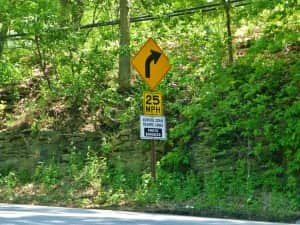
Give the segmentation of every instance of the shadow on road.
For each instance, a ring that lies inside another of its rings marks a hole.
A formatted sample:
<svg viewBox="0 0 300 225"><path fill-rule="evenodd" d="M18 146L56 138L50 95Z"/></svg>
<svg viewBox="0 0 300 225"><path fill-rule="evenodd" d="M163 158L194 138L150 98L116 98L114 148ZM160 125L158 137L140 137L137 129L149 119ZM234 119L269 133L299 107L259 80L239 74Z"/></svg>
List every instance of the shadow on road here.
<svg viewBox="0 0 300 225"><path fill-rule="evenodd" d="M3 225L67 225L95 225L99 224L104 225L255 225L262 225L273 224L271 223L258 223L245 221L231 220L227 220L204 218L177 216L137 213L120 211L100 210L90 210L67 208L52 207L36 206L14 205L0 204L0 224Z"/></svg>

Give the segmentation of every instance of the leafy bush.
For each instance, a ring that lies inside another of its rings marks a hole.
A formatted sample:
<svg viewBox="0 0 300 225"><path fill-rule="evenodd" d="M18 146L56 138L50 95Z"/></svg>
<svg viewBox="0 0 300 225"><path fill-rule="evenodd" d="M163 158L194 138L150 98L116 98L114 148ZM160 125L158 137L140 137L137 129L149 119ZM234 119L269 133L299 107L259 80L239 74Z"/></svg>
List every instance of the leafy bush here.
<svg viewBox="0 0 300 225"><path fill-rule="evenodd" d="M4 85L5 84L17 83L18 81L22 79L22 75L20 73L18 69L15 65L4 59L1 59L0 62L0 75L1 73L0 80L0 84Z"/></svg>
<svg viewBox="0 0 300 225"><path fill-rule="evenodd" d="M10 171L7 176L1 178L0 180L0 184L5 186L8 190L12 190L18 183L18 178L15 172Z"/></svg>
<svg viewBox="0 0 300 225"><path fill-rule="evenodd" d="M41 162L36 168L34 172L33 179L35 182L46 185L46 187L52 188L50 187L57 184L58 184L60 180L63 176L64 172L63 173L63 168L53 160L51 160L51 161L47 163Z"/></svg>

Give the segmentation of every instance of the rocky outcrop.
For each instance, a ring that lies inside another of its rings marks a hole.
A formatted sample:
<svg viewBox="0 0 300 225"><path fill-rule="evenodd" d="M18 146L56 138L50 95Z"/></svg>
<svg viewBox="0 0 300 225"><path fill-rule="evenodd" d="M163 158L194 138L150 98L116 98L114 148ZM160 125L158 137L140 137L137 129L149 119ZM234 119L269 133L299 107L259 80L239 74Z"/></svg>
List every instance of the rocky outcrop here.
<svg viewBox="0 0 300 225"><path fill-rule="evenodd" d="M53 131L42 131L34 135L30 129L15 129L13 130L2 130L0 133L0 169L12 169L25 168L29 169L34 167L39 161L46 161L56 156L57 160L63 160L65 154L68 154L71 150L73 148L84 151L90 148L96 149L99 142L99 135L87 133L75 134L59 134Z"/></svg>
<svg viewBox="0 0 300 225"><path fill-rule="evenodd" d="M68 162L70 151L81 151L83 154L90 150L97 152L101 155L105 156L111 165L124 169L124 171L133 171L138 172L149 166L150 152L146 143L139 140L137 135L132 135L118 136L113 138L110 149L107 151L103 139L99 133L95 132L73 133L61 133L51 130L35 133L30 129L21 129L21 127L17 127L11 130L4 130L0 131L0 170L21 169L33 169L40 162L45 162L54 158L59 161L64 162ZM133 145L132 146L133 140L131 139L137 139L133 142L137 144Z"/></svg>

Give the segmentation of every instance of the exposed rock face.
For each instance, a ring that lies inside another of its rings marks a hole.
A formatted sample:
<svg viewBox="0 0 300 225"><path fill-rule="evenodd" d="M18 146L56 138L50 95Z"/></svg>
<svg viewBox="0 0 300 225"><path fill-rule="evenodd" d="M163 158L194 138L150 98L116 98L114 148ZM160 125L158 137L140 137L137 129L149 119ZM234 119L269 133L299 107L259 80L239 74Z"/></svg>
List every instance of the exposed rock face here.
<svg viewBox="0 0 300 225"><path fill-rule="evenodd" d="M19 84L13 84L0 87L0 170L23 169L33 169L39 162L49 160L53 158L61 162L66 162L68 161L71 150L79 151L84 153L89 150L94 151L106 157L111 165L123 169L128 172L139 172L150 166L150 148L147 143L138 139L138 123L128 124L128 129L123 129L117 130L119 123L106 116L102 115L100 109L94 120L88 109L73 109L64 98L51 99L47 102L43 102L42 107L39 107L39 89L38 85L43 78L37 72L35 76Z"/></svg>
<svg viewBox="0 0 300 225"><path fill-rule="evenodd" d="M132 146L132 140L125 138L117 138L113 141L112 145L113 150L106 154L102 146L103 142L102 138L99 133L93 132L64 134L53 131L41 131L36 134L32 133L31 129L22 129L19 127L12 130L0 130L0 170L21 169L33 169L40 161L44 162L53 158L61 162L66 162L68 161L71 150L80 151L84 153L90 150L99 152L99 155L104 154L107 158L110 164L129 172L139 172L149 166L146 161L151 157L147 154L150 150L144 147L145 142L137 140L135 141L136 145Z"/></svg>
<svg viewBox="0 0 300 225"><path fill-rule="evenodd" d="M97 141L99 138L97 135L88 133L84 134L72 134L68 135L58 134L53 131L42 131L35 135L32 134L30 129L20 129L23 127L18 127L18 129L0 131L0 169L22 168L32 168L40 161L45 161L57 156L58 160L62 160L62 156L67 153L75 146L83 151L89 147L97 148Z"/></svg>

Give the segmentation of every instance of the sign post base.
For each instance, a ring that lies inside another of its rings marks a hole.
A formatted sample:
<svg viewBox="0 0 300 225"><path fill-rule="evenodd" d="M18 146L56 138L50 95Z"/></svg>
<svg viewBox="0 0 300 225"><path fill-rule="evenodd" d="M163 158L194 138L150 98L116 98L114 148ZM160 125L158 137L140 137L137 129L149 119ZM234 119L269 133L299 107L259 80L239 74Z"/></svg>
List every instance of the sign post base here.
<svg viewBox="0 0 300 225"><path fill-rule="evenodd" d="M155 145L155 141L153 140L151 140L151 174L154 181L156 181L156 158Z"/></svg>

